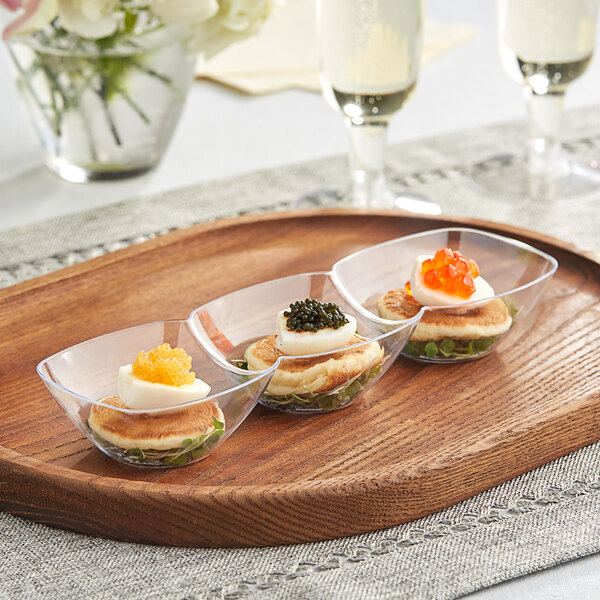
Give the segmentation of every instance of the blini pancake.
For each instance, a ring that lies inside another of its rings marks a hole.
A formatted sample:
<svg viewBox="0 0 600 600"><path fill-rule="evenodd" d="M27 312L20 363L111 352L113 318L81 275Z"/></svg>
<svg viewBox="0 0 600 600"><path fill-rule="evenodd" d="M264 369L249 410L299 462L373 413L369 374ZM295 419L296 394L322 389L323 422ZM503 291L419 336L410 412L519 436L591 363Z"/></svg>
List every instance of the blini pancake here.
<svg viewBox="0 0 600 600"><path fill-rule="evenodd" d="M378 342L371 342L358 347L310 358L294 358L289 361L283 361L275 372L266 392L274 396L284 396L294 394L300 396L324 392L334 389L380 363L384 355L384 348ZM271 335L252 344L246 349L245 356L250 370L263 370L272 366L284 354L277 348L275 335ZM356 334L348 341L347 347L367 340Z"/></svg>
<svg viewBox="0 0 600 600"><path fill-rule="evenodd" d="M181 447L183 440L190 438L193 439L214 430L213 417L224 423L224 415L216 403L211 401L197 403L186 409L162 412L157 414L148 413L132 414L114 410L108 407L127 408L117 396L111 396L102 401L106 406L96 404L92 406L88 422L91 429L103 439L121 448L127 449L138 448L145 450L169 450Z"/></svg>
<svg viewBox="0 0 600 600"><path fill-rule="evenodd" d="M512 319L505 303L501 299L497 298L456 313L451 310L426 310L410 339L414 341L433 341L442 340L446 338L471 340L491 337L500 335L508 331L512 324ZM404 320L415 316L422 307L403 287L390 291L383 295L377 302L378 313L382 318L393 320Z"/></svg>

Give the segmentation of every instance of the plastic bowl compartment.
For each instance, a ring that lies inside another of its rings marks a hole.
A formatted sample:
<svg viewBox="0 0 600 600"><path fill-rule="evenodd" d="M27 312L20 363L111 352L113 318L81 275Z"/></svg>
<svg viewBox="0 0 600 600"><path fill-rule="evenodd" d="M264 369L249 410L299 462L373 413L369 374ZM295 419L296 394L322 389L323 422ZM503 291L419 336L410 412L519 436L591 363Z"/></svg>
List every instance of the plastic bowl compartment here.
<svg viewBox="0 0 600 600"><path fill-rule="evenodd" d="M355 310L367 317L380 316L378 300L390 290L401 290L410 278L416 258L421 255L434 255L439 248L448 247L477 262L481 275L493 288L495 295L484 301L466 301L454 306L427 306L422 308L422 317L401 354L410 358L429 363L450 363L479 358L493 351L501 340L510 334L515 324L523 321L536 303L559 263L553 257L529 245L513 239L473 229L456 227L428 231L392 240L357 252L337 262L332 268L332 276L338 288ZM387 318L388 327L393 327L398 321ZM421 307L417 302L411 310L416 311ZM406 298L401 298L402 307L406 306Z"/></svg>
<svg viewBox="0 0 600 600"><path fill-rule="evenodd" d="M274 369L255 374L215 362L196 337L188 321L171 320L150 323L107 334L70 347L47 358L38 364L37 370L44 383L72 422L99 450L119 462L142 467L174 467L193 463L204 458L217 449L237 428L253 408L269 382ZM212 388L207 397L164 408L134 410L107 405L103 400L117 395L118 372L121 366L133 363L140 350L148 351L165 342L184 349L192 358L192 371Z"/></svg>
<svg viewBox="0 0 600 600"><path fill-rule="evenodd" d="M345 313L354 315L357 320L357 332L364 340L341 349L303 356L284 356L277 352L263 358L277 368L260 402L267 407L285 411L303 413L318 413L341 409L349 405L374 384L390 366L411 336L419 316L389 328L387 323L366 311L356 311L336 287L329 273L316 272L290 276L266 282L234 292L203 305L191 313L190 320L196 332L216 361L227 361L243 368L247 367L246 351L249 345L276 333L276 320L278 312L287 308L292 302L309 298L325 302L336 302Z"/></svg>

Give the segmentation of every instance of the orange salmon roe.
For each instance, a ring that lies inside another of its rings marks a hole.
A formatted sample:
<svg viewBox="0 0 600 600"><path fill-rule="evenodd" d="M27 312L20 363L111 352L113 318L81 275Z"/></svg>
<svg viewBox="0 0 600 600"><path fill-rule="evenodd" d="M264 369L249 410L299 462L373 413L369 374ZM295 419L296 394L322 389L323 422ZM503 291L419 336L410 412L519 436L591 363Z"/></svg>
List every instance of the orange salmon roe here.
<svg viewBox="0 0 600 600"><path fill-rule="evenodd" d="M434 257L426 260L421 264L421 271L425 285L431 289L437 289L448 294L467 299L475 292L474 278L479 275L479 269L475 261L466 258L459 251L453 251L449 248L441 248L436 253Z"/></svg>
<svg viewBox="0 0 600 600"><path fill-rule="evenodd" d="M132 374L140 379L153 383L159 383L174 386L181 386L194 383L195 377L195 372L190 372L192 361L191 357L181 348L173 348L167 343L165 343L148 352L140 351L135 361L132 366Z"/></svg>

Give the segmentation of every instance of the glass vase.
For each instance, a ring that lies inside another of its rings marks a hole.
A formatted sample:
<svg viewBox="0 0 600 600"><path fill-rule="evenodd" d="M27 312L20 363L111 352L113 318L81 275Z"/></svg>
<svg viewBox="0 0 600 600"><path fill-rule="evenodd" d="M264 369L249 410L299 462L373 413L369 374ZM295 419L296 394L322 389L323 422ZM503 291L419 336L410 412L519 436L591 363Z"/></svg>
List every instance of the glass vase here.
<svg viewBox="0 0 600 600"><path fill-rule="evenodd" d="M195 56L187 47L187 28L175 26L161 26L140 34L120 35L118 39L86 40L50 26L31 35L8 39L8 50L15 67L17 83L40 141L46 166L62 178L72 182L119 179L141 174L157 165L165 151L175 128L193 77Z"/></svg>

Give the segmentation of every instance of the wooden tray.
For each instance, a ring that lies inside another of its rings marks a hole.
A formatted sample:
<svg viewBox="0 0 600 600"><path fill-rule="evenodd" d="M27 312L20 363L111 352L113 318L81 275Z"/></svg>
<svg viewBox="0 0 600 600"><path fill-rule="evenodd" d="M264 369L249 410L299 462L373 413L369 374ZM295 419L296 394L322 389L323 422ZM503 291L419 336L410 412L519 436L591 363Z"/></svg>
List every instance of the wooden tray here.
<svg viewBox="0 0 600 600"><path fill-rule="evenodd" d="M123 540L189 546L261 546L335 538L386 527L431 513L599 439L600 435L600 370L596 353L600 340L600 267L597 257L581 254L565 243L529 231L479 221L405 216L385 211L324 211L254 216L193 227L0 291L0 509L62 528ZM39 380L35 368L39 360L67 346L109 331L159 319L186 317L193 308L221 294L279 276L329 268L335 260L365 246L410 233L461 223L522 239L554 255L561 265L530 320L513 333L503 351L464 365L424 366L400 358L360 403L339 412L311 417L285 414L257 407L223 447L205 460L185 468L155 471L125 466L106 458L74 428Z"/></svg>

